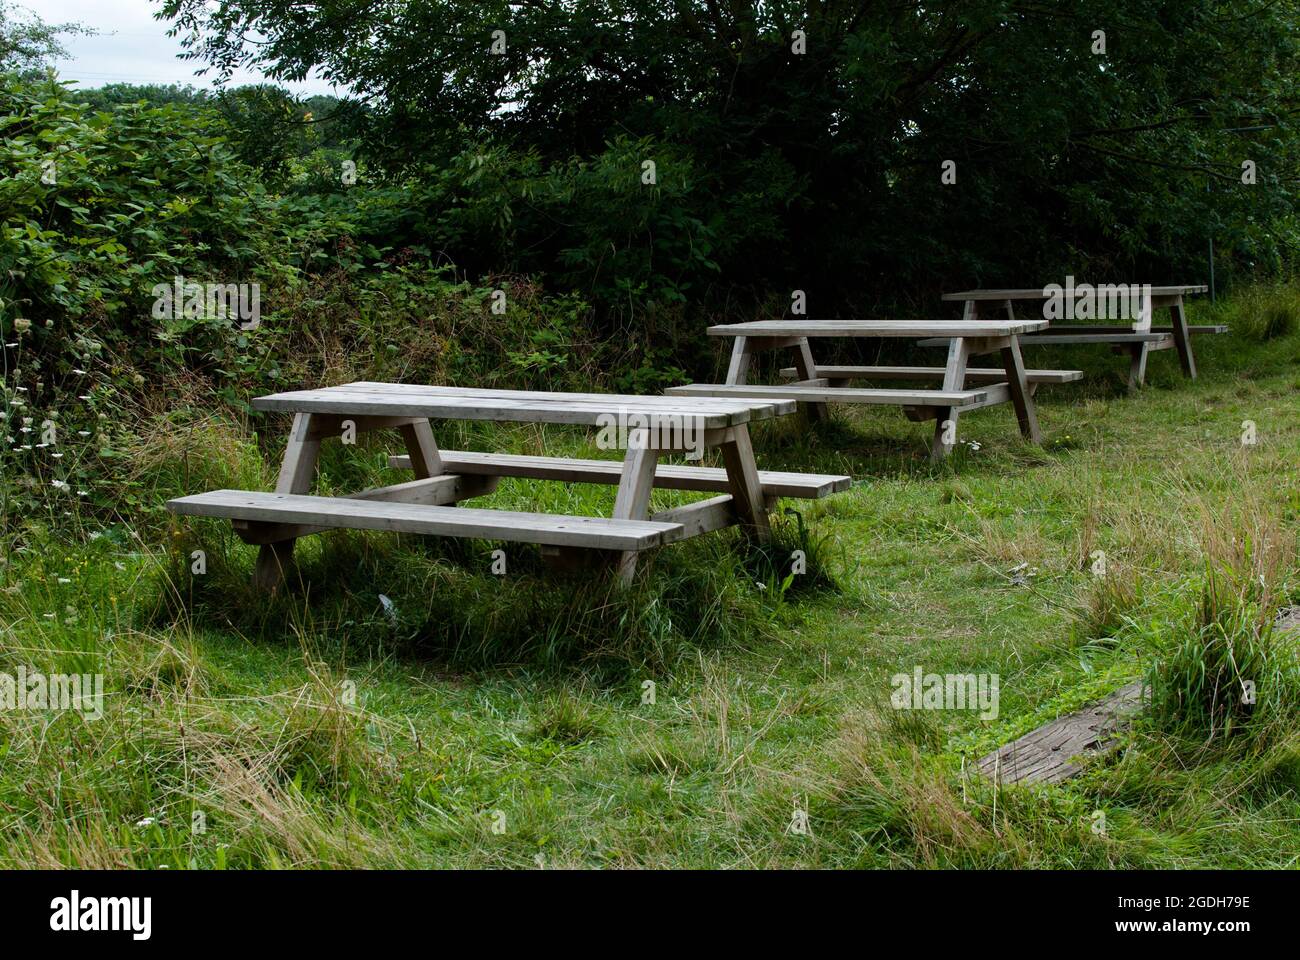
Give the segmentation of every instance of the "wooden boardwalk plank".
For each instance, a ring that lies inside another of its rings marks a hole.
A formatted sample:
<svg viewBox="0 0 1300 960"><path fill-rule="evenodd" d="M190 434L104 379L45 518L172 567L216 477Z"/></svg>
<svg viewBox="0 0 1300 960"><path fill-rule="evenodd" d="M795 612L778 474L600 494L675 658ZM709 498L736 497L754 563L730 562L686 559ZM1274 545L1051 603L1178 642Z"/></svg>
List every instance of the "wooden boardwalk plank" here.
<svg viewBox="0 0 1300 960"><path fill-rule="evenodd" d="M983 774L1004 784L1027 782L1058 782L1079 774L1083 768L1076 758L1107 752L1114 735L1141 706L1143 681L1134 681L1095 705L1059 718L1027 734L980 759L977 766Z"/></svg>

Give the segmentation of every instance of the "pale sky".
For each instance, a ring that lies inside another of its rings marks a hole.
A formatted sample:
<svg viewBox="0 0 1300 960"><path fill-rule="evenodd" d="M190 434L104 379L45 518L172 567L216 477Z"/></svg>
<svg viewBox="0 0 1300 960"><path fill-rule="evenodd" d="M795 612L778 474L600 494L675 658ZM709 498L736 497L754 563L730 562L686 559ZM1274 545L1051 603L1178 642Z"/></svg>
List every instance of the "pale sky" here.
<svg viewBox="0 0 1300 960"><path fill-rule="evenodd" d="M71 56L54 63L63 79L74 80L82 87L96 87L111 83L174 83L205 87L214 86L211 77L194 77L194 71L202 64L178 59L182 49L179 39L165 36L169 24L152 17L159 5L149 0L15 0L16 4L33 12L48 23L79 22L100 32L100 36L65 36L60 40ZM318 79L300 83L279 83L294 92L310 94L336 92L325 82ZM231 80L232 85L260 82L265 78L247 71L236 71Z"/></svg>

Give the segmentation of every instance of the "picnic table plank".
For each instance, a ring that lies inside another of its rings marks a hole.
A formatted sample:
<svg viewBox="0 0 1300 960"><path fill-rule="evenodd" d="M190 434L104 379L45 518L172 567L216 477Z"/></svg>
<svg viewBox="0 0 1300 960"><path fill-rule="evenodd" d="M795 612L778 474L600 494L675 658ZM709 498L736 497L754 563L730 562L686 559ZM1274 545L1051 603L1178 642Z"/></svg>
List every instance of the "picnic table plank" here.
<svg viewBox="0 0 1300 960"><path fill-rule="evenodd" d="M943 294L941 299L945 301L1027 301L1048 299L1053 295L1041 288L1008 288L974 289ZM1150 289L1153 297L1178 296L1208 292L1208 285L1152 285ZM1094 284L1094 288L1101 286L1111 286L1104 284L1100 285ZM1130 288L1142 285L1128 284ZM1076 282L1076 290L1081 285Z"/></svg>
<svg viewBox="0 0 1300 960"><path fill-rule="evenodd" d="M170 500L167 508L185 515L270 522L285 522L331 528L349 528L501 540L637 552L661 544L664 534L676 532L678 524L620 518L568 516L488 509L444 506L235 490L221 490Z"/></svg>
<svg viewBox="0 0 1300 960"><path fill-rule="evenodd" d="M965 406L978 404L987 399L987 389L959 390L939 390L919 389L818 387L793 385L760 385L693 384L666 388L666 392L674 395L708 397L714 396L772 397L825 402L850 402L874 404L912 406Z"/></svg>
<svg viewBox="0 0 1300 960"><path fill-rule="evenodd" d="M594 426L611 416L654 415L660 418L676 417L714 430L794 412L794 403L780 400L691 402L686 403L665 398L591 394L530 396L527 391L499 391L423 386L405 390L374 389L372 385L358 383L326 388L289 391L256 398L252 401L253 408L268 411L374 416L559 423Z"/></svg>
<svg viewBox="0 0 1300 960"><path fill-rule="evenodd" d="M896 337L903 338L925 336L948 337L996 337L1015 336L1047 328L1050 323L1046 320L980 321L976 323L936 321L881 320L782 320L778 321L755 321L709 326L706 331L712 336L789 337Z"/></svg>
<svg viewBox="0 0 1300 960"><path fill-rule="evenodd" d="M867 379L902 380L915 380L942 379L945 373L945 367L870 365L860 366L816 365L817 376L833 380ZM1025 369L1026 378L1031 383L1061 384L1082 379L1083 370ZM1003 382L1008 378L1004 368L967 368L966 372L966 382L983 382L990 383ZM795 378L798 374L796 367L788 367L780 369L780 375L787 378Z"/></svg>
<svg viewBox="0 0 1300 960"><path fill-rule="evenodd" d="M1076 334L1069 332L1068 326L1051 331L1025 337L1022 344L1050 343L1055 344L1143 343L1172 345L1172 335L1168 333L1136 332L1120 332L1123 328L1114 333L1092 333ZM950 338L926 338L917 342L919 346L943 346Z"/></svg>
<svg viewBox="0 0 1300 960"><path fill-rule="evenodd" d="M443 450L441 456L447 470L454 474L516 477L568 482L615 484L619 482L622 466L621 461ZM766 496L818 499L849 487L849 477L843 476L760 470L758 476ZM720 492L729 490L725 468L693 466L659 463L656 470L655 483L656 488L711 492ZM409 456L389 457L389 467L410 469Z"/></svg>

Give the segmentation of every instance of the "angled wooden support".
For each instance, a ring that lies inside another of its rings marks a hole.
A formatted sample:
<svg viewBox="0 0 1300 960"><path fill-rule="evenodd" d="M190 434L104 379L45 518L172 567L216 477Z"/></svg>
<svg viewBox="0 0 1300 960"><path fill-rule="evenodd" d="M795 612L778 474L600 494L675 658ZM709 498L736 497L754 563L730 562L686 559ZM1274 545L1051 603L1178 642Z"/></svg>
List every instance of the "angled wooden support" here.
<svg viewBox="0 0 1300 960"><path fill-rule="evenodd" d="M651 448L649 434L645 429L629 432L627 449L613 512L613 519L644 520L648 518L650 498L653 487L659 451ZM630 585L634 577L637 563L637 552L627 551L621 554L617 563L617 575L622 586Z"/></svg>
<svg viewBox="0 0 1300 960"><path fill-rule="evenodd" d="M795 353L795 365L799 380L810 381L817 379L816 365L813 358L808 338L800 338L794 349ZM823 403L808 403L806 407L810 421L817 421L827 419L827 406Z"/></svg>
<svg viewBox="0 0 1300 960"><path fill-rule="evenodd" d="M311 489L321 441L314 437L313 413L295 413L276 487L276 493L293 494L308 494ZM256 588L273 593L285 579L291 565L295 539L291 538L261 545L255 565L253 579Z"/></svg>
<svg viewBox="0 0 1300 960"><path fill-rule="evenodd" d="M931 460L936 463L946 458L951 452L956 443L957 407L945 407L936 410L936 425L931 450ZM956 338L949 341L949 349L943 384L943 391L961 391L964 387L965 375L970 355L970 346L967 338Z"/></svg>
<svg viewBox="0 0 1300 960"><path fill-rule="evenodd" d="M733 346L726 379L727 384L743 385L747 383L750 369L752 365L752 349L749 342L749 338L741 336L734 339Z"/></svg>
<svg viewBox="0 0 1300 960"><path fill-rule="evenodd" d="M429 421L425 419L417 419L402 425L398 428L410 457L412 469L417 479L425 479L442 474L444 469Z"/></svg>
<svg viewBox="0 0 1300 960"><path fill-rule="evenodd" d="M300 412L295 414L275 491L280 494L307 494L311 492L322 439L341 435L344 423L351 422L358 431L396 428L404 440L416 481L359 492L353 499L432 504L455 502L453 498L479 495L489 491L489 485L479 478L443 477L444 470L428 419L393 416L349 416ZM273 593L285 579L290 568L296 538L320 531L308 525L243 523L236 527L236 532L247 541L261 544L254 570L254 586Z"/></svg>
<svg viewBox="0 0 1300 960"><path fill-rule="evenodd" d="M1170 304L1170 312L1172 323L1172 331L1174 340L1184 374L1190 379L1195 379L1197 374L1190 334L1181 295L1175 302Z"/></svg>
<svg viewBox="0 0 1300 960"><path fill-rule="evenodd" d="M720 446L728 478L728 483L735 511L747 536L765 541L771 538L762 486L759 478L750 437L746 425L739 425L731 441Z"/></svg>
<svg viewBox="0 0 1300 960"><path fill-rule="evenodd" d="M1129 350L1131 360L1128 381L1128 390L1137 391L1144 386L1147 363L1150 351L1150 343L1145 341L1130 343Z"/></svg>
<svg viewBox="0 0 1300 960"><path fill-rule="evenodd" d="M1002 348L1001 354L1006 371L1011 401L1015 410L1021 434L1026 440L1041 445L1042 439L1032 395L1032 389L1028 383L1021 353L1017 339L1012 336L1008 345Z"/></svg>

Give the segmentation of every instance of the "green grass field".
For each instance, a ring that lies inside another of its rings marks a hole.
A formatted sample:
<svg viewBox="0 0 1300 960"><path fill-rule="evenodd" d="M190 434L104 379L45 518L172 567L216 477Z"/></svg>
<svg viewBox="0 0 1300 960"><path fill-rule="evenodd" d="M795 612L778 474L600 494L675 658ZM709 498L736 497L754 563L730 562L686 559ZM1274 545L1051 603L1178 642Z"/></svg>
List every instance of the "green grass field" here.
<svg viewBox="0 0 1300 960"><path fill-rule="evenodd" d="M598 574L552 574L529 548L506 544L507 575L490 573L492 545L337 532L299 542L301 583L269 602L247 586L254 554L220 522L173 523L160 506L167 497L219 486L270 486L275 448L238 419L182 407L142 425L128 459L146 505L129 523L54 534L30 524L0 565L0 670L104 673L104 715L0 710L0 862L7 866L158 867L1288 867L1300 851L1300 641L1269 628L1276 611L1300 600L1296 550L1300 516L1300 336L1233 335L1197 339L1201 379L1185 382L1173 351L1153 355L1144 392L1125 394L1127 360L1097 348L1035 350L1028 364L1085 368L1087 380L1039 392L1045 450L1024 446L1006 405L962 418L963 447L941 468L926 463L930 425L908 423L897 410L836 409L831 421L809 427L800 416L755 431L760 467L852 474L852 490L816 503L785 502L775 549L752 553L732 531L698 538L653 555L627 594ZM1112 753L1063 785L995 789L970 771L977 757L1139 676L1152 679L1153 703ZM969 710L899 711L890 706L892 674L996 673L1001 691L996 720ZM597 456L588 437L570 429L442 430L444 446ZM487 506L607 514L613 489L505 480ZM327 450L320 489L341 491L401 476L381 467L391 444ZM792 549L808 552L809 572L785 579ZM1242 708L1234 690L1242 679L1257 683L1258 702ZM189 572L194 549L206 551L206 574ZM1209 322L1221 310L1197 306L1191 322ZM656 493L656 505L691 497Z"/></svg>

